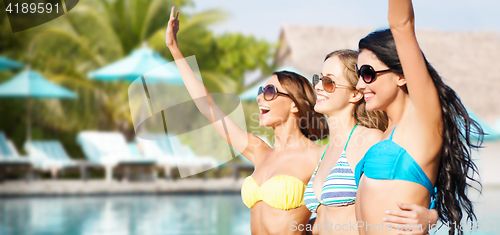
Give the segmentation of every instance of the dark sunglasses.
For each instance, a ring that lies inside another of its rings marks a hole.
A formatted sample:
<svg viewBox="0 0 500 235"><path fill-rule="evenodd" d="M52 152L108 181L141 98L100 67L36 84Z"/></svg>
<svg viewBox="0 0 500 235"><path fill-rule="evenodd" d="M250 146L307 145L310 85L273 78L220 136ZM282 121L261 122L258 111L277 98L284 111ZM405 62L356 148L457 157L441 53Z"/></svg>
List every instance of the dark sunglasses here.
<svg viewBox="0 0 500 235"><path fill-rule="evenodd" d="M280 92L277 89L273 84L270 84L264 87L261 86L259 87L257 96L258 96L263 93L264 100L269 101L273 100L279 95L283 95L288 97L290 98L292 97L288 94Z"/></svg>
<svg viewBox="0 0 500 235"><path fill-rule="evenodd" d="M312 82L313 80L313 87L314 87L320 82L318 81L322 81L322 85L324 90L330 93L332 93L335 91L336 87L341 87L346 88L353 89L353 87L345 85L336 84L330 77L326 76L321 76L317 74L314 74L313 77Z"/></svg>
<svg viewBox="0 0 500 235"><path fill-rule="evenodd" d="M392 71L390 69L378 71L375 71L373 67L369 65L362 65L358 70L358 66L356 63L356 72L358 77L362 78L364 82L368 84L374 82L377 74L380 73L384 72L388 72Z"/></svg>

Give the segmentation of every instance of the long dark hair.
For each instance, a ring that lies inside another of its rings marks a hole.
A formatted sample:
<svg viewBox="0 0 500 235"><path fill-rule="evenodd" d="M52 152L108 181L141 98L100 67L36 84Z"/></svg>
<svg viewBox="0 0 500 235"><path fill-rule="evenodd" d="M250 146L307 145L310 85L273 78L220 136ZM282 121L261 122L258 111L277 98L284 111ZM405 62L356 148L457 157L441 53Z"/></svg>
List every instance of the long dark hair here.
<svg viewBox="0 0 500 235"><path fill-rule="evenodd" d="M480 183L473 177L479 172L471 157L471 151L481 147L484 137L484 133L480 125L468 115L468 112L455 92L443 82L437 71L433 68L424 56L425 62L429 73L437 89L442 112L443 126L443 143L440 155L441 156L438 175L436 185L437 189L436 202L436 209L439 215L440 221L459 224L465 212L468 220L472 221L477 220L471 200L466 195L468 187L473 187L469 182L474 182L482 187ZM402 67L397 52L394 40L391 31L388 29L373 32L368 35L359 41L359 51L366 50L372 51L378 58L382 62L389 67L392 72L403 75ZM456 231L455 226L451 226L448 234L455 234ZM477 134L478 138L472 138L471 133ZM463 234L462 230L458 228L458 234Z"/></svg>
<svg viewBox="0 0 500 235"><path fill-rule="evenodd" d="M314 107L316 102L316 94L310 82L303 76L293 72L287 71L277 71L272 74L277 76L280 83L287 93L291 95L290 97L298 108L299 124L302 133L312 141L325 138L329 133L327 121L324 115L314 111Z"/></svg>

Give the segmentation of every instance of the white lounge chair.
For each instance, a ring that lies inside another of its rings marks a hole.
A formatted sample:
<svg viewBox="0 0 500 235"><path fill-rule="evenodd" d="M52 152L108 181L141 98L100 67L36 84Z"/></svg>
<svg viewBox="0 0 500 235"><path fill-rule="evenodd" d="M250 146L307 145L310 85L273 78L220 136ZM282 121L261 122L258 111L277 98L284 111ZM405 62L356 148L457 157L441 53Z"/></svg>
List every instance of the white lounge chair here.
<svg viewBox="0 0 500 235"><path fill-rule="evenodd" d="M137 142L128 142L127 145L132 155L132 158L135 159L140 159L156 162L156 165L158 165L158 161L156 159L147 157L148 156L143 155ZM155 180L157 179L157 172L158 171L154 170L151 175L152 179Z"/></svg>
<svg viewBox="0 0 500 235"><path fill-rule="evenodd" d="M131 153L123 134L116 132L85 131L84 131L78 134L77 141L82 147L84 153L89 161L101 165L105 168L106 180L111 181L114 168L120 169L124 169L127 176L130 168L147 168L149 171L155 164L155 160L144 158L141 156L134 155Z"/></svg>
<svg viewBox="0 0 500 235"><path fill-rule="evenodd" d="M66 152L62 146L59 141L50 141L30 141L25 143L24 147L35 169L43 171L50 171L52 178L57 178L58 174L63 168L67 168L77 166L68 156Z"/></svg>
<svg viewBox="0 0 500 235"><path fill-rule="evenodd" d="M208 156L197 156L191 148L187 145L181 143L177 137L173 136L174 137L170 136L169 139L171 143L174 153L179 154L185 159L192 162L192 164L196 167L193 172L189 174L195 173L194 174L204 171L208 170L219 165L219 164L215 158Z"/></svg>
<svg viewBox="0 0 500 235"><path fill-rule="evenodd" d="M14 170L20 170L25 171L26 175L26 179L29 180L29 176L31 172L31 163L28 158L24 157L20 157L20 156L11 140L6 138L5 134L2 132L0 132L0 182L3 181L3 177L5 173Z"/></svg>
<svg viewBox="0 0 500 235"><path fill-rule="evenodd" d="M96 167L90 163L82 161L76 161L70 158L60 141L54 140L44 140L42 141L31 141L25 143L25 149L28 153L31 161L35 168L36 169L44 171L50 171L52 178L54 179L58 178L59 172L63 170L73 169L74 170L80 170L80 175L82 180L85 180L87 178L86 169L92 167Z"/></svg>
<svg viewBox="0 0 500 235"><path fill-rule="evenodd" d="M163 169L166 179L172 178L172 169L177 167L182 168L189 168L193 167L193 161L188 159L180 158L174 158L173 151L165 134L147 134L147 140L136 136L136 141L139 146L142 153L144 157L157 160L156 161L157 166Z"/></svg>

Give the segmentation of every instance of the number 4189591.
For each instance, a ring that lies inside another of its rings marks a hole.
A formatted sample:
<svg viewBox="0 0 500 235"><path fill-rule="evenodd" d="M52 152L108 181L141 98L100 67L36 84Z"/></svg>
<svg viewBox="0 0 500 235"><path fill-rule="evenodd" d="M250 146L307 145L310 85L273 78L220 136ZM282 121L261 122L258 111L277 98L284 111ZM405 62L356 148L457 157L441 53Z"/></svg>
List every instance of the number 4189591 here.
<svg viewBox="0 0 500 235"><path fill-rule="evenodd" d="M51 13L53 9L53 7L51 3L37 3L39 4L33 3L29 4L27 3L22 3L20 7L19 6L19 2L14 5L12 7L10 2L6 9L7 12L12 13L14 10L14 13ZM57 14L58 12L58 3L54 5ZM15 6L15 10L11 9ZM19 7L21 10L22 11L19 11Z"/></svg>

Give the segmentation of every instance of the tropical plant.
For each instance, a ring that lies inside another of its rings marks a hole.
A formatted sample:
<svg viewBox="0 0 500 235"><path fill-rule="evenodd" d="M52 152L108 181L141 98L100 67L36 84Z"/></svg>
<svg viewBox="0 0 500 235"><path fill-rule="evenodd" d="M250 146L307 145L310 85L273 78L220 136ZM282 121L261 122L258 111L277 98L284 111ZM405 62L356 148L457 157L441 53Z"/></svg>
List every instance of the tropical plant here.
<svg viewBox="0 0 500 235"><path fill-rule="evenodd" d="M56 100L36 101L33 112L36 117L33 124L33 138L59 138L53 135L66 136L65 144L74 145L75 136L79 131L87 129L118 130L132 137L133 131L128 102L127 90L129 83L121 81L111 82L96 81L87 78L87 73L120 59L145 43L166 58L172 59L164 43L164 33L171 6L175 5L182 8L192 6L191 0L88 0L81 2L64 16L38 27L14 34L7 31L8 22L4 16L0 25L0 30L7 33L2 35L0 46L0 53L14 55L12 58L19 59L39 71L52 81L60 84L78 93L78 100ZM269 43L236 33L215 35L209 30L209 26L227 19L226 14L219 10L209 10L192 14L181 14L183 26L179 34L182 41L181 48L187 55L196 55L203 79L208 89L212 92L238 93L244 90L243 82L244 72L260 68L267 72L269 68L268 62L272 52L272 47ZM5 119L1 118L0 129L24 115L21 101L8 101L13 104L7 108L15 113ZM16 129L16 133L26 133L18 130L25 127L21 123ZM0 79L10 76L10 73L2 73ZM19 144L25 138L15 141Z"/></svg>

